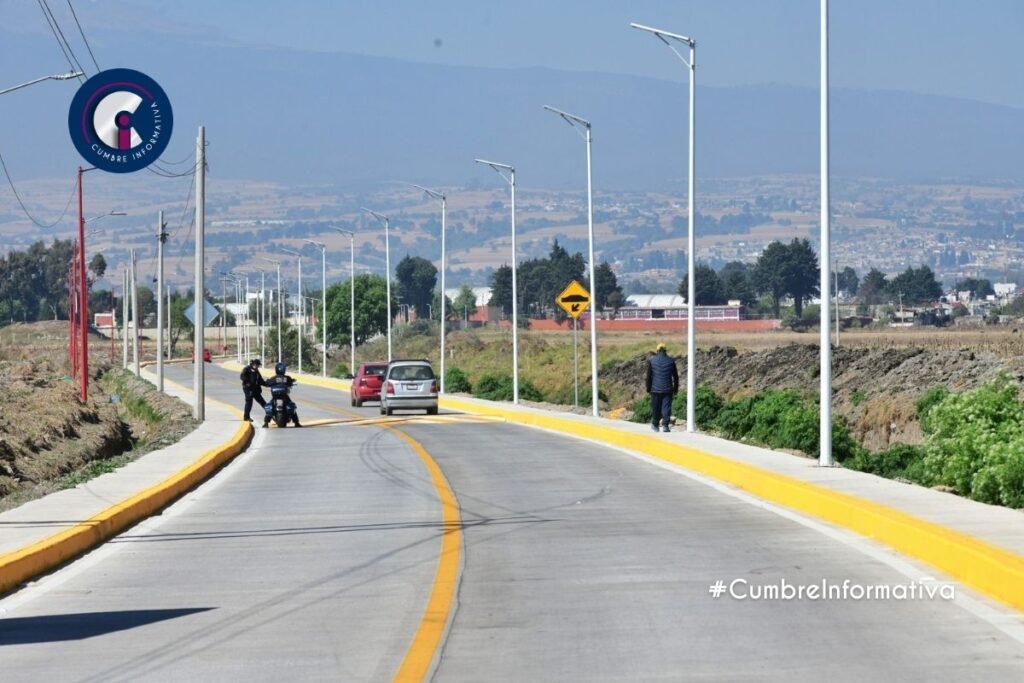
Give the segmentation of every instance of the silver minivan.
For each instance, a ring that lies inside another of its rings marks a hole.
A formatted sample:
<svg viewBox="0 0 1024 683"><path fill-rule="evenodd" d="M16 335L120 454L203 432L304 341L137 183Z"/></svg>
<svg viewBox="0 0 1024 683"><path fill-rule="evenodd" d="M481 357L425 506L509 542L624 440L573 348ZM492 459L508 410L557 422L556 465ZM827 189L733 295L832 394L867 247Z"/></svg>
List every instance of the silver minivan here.
<svg viewBox="0 0 1024 683"><path fill-rule="evenodd" d="M392 415L394 410L415 409L425 409L428 415L436 415L438 411L438 384L431 365L427 360L395 360L389 364L381 388L380 414L385 415Z"/></svg>

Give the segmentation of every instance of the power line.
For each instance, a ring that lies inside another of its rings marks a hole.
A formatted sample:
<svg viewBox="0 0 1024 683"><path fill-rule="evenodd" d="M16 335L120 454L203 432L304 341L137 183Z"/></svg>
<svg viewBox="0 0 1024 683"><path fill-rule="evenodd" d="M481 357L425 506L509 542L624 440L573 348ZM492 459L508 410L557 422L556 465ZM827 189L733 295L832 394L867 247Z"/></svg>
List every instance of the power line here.
<svg viewBox="0 0 1024 683"><path fill-rule="evenodd" d="M64 45L61 41L53 24L42 3L42 0L37 0L37 2L51 31L69 66L74 71L80 71L80 68L76 68Z"/></svg>
<svg viewBox="0 0 1024 683"><path fill-rule="evenodd" d="M58 218L53 223L47 224L41 222L35 218L27 208L16 189L5 162L0 153L0 166L17 201L27 218L40 228L49 229L61 222L68 211L75 195L76 184L73 184L69 198L64 210Z"/></svg>
<svg viewBox="0 0 1024 683"><path fill-rule="evenodd" d="M85 70L82 66L66 38L46 0L37 0L52 31L66 57L73 69L77 66L77 70L84 74ZM72 59L75 64L71 64Z"/></svg>
<svg viewBox="0 0 1024 683"><path fill-rule="evenodd" d="M87 39L71 2L71 0L67 0L67 3L78 29L80 34L98 73L101 70L91 48L91 47Z"/></svg>

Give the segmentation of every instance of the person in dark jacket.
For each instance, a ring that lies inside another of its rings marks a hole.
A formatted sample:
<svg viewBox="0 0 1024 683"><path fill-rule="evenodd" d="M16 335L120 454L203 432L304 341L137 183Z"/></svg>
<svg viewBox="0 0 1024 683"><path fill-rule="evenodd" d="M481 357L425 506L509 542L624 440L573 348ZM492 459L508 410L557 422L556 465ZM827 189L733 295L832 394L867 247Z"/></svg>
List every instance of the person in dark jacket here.
<svg viewBox="0 0 1024 683"><path fill-rule="evenodd" d="M664 344L659 343L656 348L656 353L649 359L646 374L646 389L650 396L652 415L652 431L658 431L660 422L664 432L670 432L670 424L672 400L678 389L679 378L674 358L668 355Z"/></svg>
<svg viewBox="0 0 1024 683"><path fill-rule="evenodd" d="M265 408L266 402L262 395L261 387L266 386L266 382L261 375L259 369L261 362L259 359L252 359L248 365L243 368L240 376L245 399L243 415L243 420L253 422L250 415L253 401Z"/></svg>

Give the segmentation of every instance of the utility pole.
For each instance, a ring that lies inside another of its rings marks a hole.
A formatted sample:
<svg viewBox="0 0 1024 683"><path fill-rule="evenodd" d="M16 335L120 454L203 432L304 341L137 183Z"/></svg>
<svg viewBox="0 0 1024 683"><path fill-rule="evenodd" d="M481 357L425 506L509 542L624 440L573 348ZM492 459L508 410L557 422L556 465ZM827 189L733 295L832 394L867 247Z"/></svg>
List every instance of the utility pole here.
<svg viewBox="0 0 1024 683"><path fill-rule="evenodd" d="M157 236L158 244L157 285L156 299L157 307L156 353L157 375L157 388L160 393L164 391L163 323L164 308L163 301L163 279L164 275L163 266L163 246L168 236L165 230L164 214L162 210L158 212L158 232Z"/></svg>
<svg viewBox="0 0 1024 683"><path fill-rule="evenodd" d="M123 357L122 362L123 369L127 370L129 362L128 329L130 289L130 278L128 269L124 269L123 278L122 314L122 353Z"/></svg>
<svg viewBox="0 0 1024 683"><path fill-rule="evenodd" d="M194 369L193 384L194 396L193 417L200 421L205 421L205 364L203 360L205 321L205 286L204 279L205 257L205 130L204 126L198 126L197 147L195 221L195 231L194 316L195 320L194 331Z"/></svg>
<svg viewBox="0 0 1024 683"><path fill-rule="evenodd" d="M139 341L140 335L137 276L136 257L135 249L133 247L130 252L131 268L130 281L131 279L131 301L133 328L132 356L134 373L138 376L140 375Z"/></svg>
<svg viewBox="0 0 1024 683"><path fill-rule="evenodd" d="M171 342L172 337L171 326L172 317L171 310L171 295L170 288L168 288L167 295L166 321L167 325L167 358L169 361L172 357Z"/></svg>

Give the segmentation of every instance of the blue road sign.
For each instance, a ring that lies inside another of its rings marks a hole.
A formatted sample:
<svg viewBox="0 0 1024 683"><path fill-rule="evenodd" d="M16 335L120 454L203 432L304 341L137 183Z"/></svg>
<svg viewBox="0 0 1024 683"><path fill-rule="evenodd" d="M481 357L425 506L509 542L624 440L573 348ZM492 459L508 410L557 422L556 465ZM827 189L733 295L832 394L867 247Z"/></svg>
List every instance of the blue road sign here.
<svg viewBox="0 0 1024 683"><path fill-rule="evenodd" d="M204 322L203 327L209 326L218 317L219 313L218 309L213 306L209 301L204 300ZM195 313L195 304L190 304L184 312L185 317L195 326L196 322L194 315Z"/></svg>

